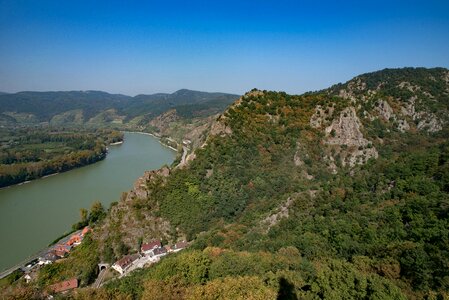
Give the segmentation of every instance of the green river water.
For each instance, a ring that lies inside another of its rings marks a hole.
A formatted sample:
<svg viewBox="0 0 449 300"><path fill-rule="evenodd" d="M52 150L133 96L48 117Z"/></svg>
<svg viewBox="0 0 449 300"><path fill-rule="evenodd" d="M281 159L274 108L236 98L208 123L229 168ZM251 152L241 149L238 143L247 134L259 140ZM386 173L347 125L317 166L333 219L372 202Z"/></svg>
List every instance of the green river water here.
<svg viewBox="0 0 449 300"><path fill-rule="evenodd" d="M46 246L56 238L70 229L72 224L78 221L80 208L89 208L94 201L100 200L107 209L112 201L118 201L122 192L130 190L135 180L142 175L144 171L158 168L165 164L170 164L176 156L176 152L160 144L158 140L148 135L133 133L125 133L125 142L120 145L109 146L109 152L105 160L77 169L56 175L0 190L0 271L8 268L22 261Z"/></svg>

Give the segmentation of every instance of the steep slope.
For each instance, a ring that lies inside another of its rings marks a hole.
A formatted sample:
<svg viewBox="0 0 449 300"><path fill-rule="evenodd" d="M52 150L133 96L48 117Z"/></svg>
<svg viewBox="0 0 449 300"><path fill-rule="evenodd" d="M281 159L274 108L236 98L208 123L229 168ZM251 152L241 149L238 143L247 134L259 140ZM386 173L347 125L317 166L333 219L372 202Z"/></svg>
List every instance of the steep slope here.
<svg viewBox="0 0 449 300"><path fill-rule="evenodd" d="M195 151L195 157L186 168L174 170L163 185L152 184L146 205L157 208L158 214L180 233L195 241L193 254L206 262L188 266L195 268L203 267L212 272L199 279L224 288L223 277L253 276L271 282L267 287L301 297L337 298L342 297L418 298L434 294L446 295L448 272L447 265L449 228L447 175L448 135L447 121L448 71L444 69L400 69L382 71L357 77L347 83L316 93L295 96L279 93L253 90L242 97L216 120L204 145ZM168 272L169 266L187 264L188 257L167 258L167 264L148 269L149 278L167 284L176 278L178 271ZM192 277L179 281L189 290L198 288L204 297L212 287L195 285L198 278ZM275 264L285 253L298 259L282 267ZM250 253L270 256L268 265L256 268L264 263ZM154 291L144 290L144 296L154 295Z"/></svg>
<svg viewBox="0 0 449 300"><path fill-rule="evenodd" d="M165 258L159 263L121 280L111 281L103 290L85 290L77 295L92 298L117 297L194 299L224 297L263 299L284 298L297 299L339 299L343 298L390 299L448 297L449 279L449 161L448 120L449 72L445 69L405 68L365 74L323 91L296 96L275 92L254 90L244 95L213 121L206 131L204 143L199 144L187 164L170 170L164 169L146 174L136 185L135 189L109 210L108 216L94 228L94 241L108 242L109 249L91 247L91 252L98 254L98 260L117 259L123 252L136 250L140 239L160 238L171 242L185 238L193 242L190 250ZM53 281L62 278L66 273L55 271ZM71 267L71 276L84 273Z"/></svg>

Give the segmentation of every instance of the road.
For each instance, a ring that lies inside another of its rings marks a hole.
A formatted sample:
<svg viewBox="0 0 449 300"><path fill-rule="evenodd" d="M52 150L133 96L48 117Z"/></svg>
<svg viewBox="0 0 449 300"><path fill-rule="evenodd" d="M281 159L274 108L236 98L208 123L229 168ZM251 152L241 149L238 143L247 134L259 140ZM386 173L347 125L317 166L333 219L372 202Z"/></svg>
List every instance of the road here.
<svg viewBox="0 0 449 300"><path fill-rule="evenodd" d="M182 168L186 163L186 159L188 151L188 148L185 146L183 146L183 152L182 156L181 161L176 167L177 168Z"/></svg>
<svg viewBox="0 0 449 300"><path fill-rule="evenodd" d="M107 272L108 268L104 268L106 269L101 270L96 280L92 286L95 288L97 288L101 287L102 282L103 284L104 277Z"/></svg>
<svg viewBox="0 0 449 300"><path fill-rule="evenodd" d="M27 269L26 266L27 265L32 261L39 258L47 253L48 249L44 249L31 256L19 263L8 269L1 272L0 275L0 279L1 279L9 275L18 269Z"/></svg>
<svg viewBox="0 0 449 300"><path fill-rule="evenodd" d="M73 234L76 234L81 232L83 230L79 230L77 231L72 233L65 237L61 239L56 243L47 248L43 249L37 253L33 255L32 255L21 262L15 265L8 269L1 272L0 275L0 279L4 278L12 273L16 270L22 268L22 269L26 269L26 265L27 265L32 261L39 258L40 257L44 256L54 245L59 244L65 244L70 238Z"/></svg>

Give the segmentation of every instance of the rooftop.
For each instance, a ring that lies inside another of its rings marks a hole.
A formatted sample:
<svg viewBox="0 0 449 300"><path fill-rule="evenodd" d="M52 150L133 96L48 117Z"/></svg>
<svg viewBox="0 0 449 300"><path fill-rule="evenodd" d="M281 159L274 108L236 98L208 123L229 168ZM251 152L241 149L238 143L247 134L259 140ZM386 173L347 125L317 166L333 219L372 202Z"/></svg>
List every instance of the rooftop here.
<svg viewBox="0 0 449 300"><path fill-rule="evenodd" d="M142 244L141 249L141 251L147 251L152 250L156 248L160 248L161 246L161 242L158 240L157 240L150 241L152 242Z"/></svg>
<svg viewBox="0 0 449 300"><path fill-rule="evenodd" d="M158 255L167 253L167 250L166 249L162 247L163 248L157 248L153 250L154 255Z"/></svg>
<svg viewBox="0 0 449 300"><path fill-rule="evenodd" d="M73 278L66 281L60 282L49 286L49 289L57 293L66 291L72 289L77 288L78 286L78 280L75 278Z"/></svg>
<svg viewBox="0 0 449 300"><path fill-rule="evenodd" d="M177 243L172 247L173 250L186 248L188 245L188 243L186 241L182 241Z"/></svg>
<svg viewBox="0 0 449 300"><path fill-rule="evenodd" d="M127 267L140 257L140 255L138 254L132 254L134 255L129 255L125 256L116 262L115 265L117 265L121 267L123 269Z"/></svg>

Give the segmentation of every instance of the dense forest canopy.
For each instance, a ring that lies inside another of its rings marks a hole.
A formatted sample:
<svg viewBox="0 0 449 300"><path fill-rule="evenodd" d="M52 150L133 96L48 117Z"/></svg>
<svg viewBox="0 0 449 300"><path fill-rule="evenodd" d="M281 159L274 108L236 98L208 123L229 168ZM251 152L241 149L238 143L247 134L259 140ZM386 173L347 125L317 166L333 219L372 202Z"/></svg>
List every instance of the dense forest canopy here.
<svg viewBox="0 0 449 300"><path fill-rule="evenodd" d="M48 127L36 127L29 128L0 129L0 187L6 186L38 178L55 173L62 172L98 161L105 158L107 152L106 145L123 140L123 133L117 131L107 130L68 129L56 129Z"/></svg>

